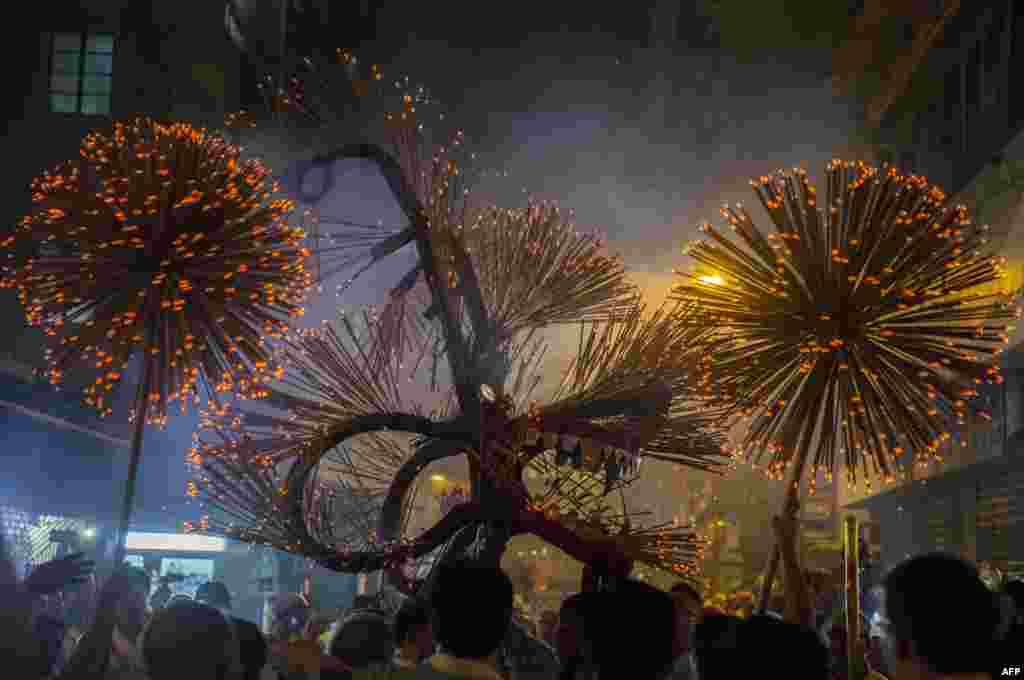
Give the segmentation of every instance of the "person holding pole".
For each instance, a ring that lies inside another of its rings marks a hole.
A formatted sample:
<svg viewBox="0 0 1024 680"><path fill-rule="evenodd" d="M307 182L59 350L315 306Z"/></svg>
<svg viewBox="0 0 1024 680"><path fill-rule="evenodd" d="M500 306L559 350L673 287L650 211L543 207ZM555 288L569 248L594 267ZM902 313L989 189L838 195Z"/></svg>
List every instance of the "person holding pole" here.
<svg viewBox="0 0 1024 680"><path fill-rule="evenodd" d="M798 532L798 512L785 512L773 519L773 527L777 538L785 595L783 617L785 621L813 628L815 616L814 605L808 584L800 565L797 542Z"/></svg>

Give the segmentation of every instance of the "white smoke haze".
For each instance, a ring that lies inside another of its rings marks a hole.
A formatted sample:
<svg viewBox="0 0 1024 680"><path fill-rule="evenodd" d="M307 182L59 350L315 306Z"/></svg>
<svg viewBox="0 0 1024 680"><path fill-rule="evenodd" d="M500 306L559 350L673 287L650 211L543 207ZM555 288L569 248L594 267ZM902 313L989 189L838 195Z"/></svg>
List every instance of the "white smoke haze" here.
<svg viewBox="0 0 1024 680"><path fill-rule="evenodd" d="M814 177L832 156L850 156L854 117L847 103L835 97L827 80L774 63L747 65L710 53L647 49L628 51L605 37L567 35L541 37L513 48L472 50L450 47L446 41L412 40L408 48L382 67L385 81L407 76L432 90L449 124L464 129L468 147L477 154L476 169L486 174L473 189L489 201L508 207L522 206L528 193L574 210L579 228L606 234L610 251L621 254L651 305L661 304L674 281L672 269L689 266L681 251L703 221L717 222L721 203L756 202L747 179L803 162ZM405 221L384 182L370 164L355 161L338 164L337 188L322 213L363 224L400 225ZM316 139L301 140L275 130L245 130L231 138L281 176L295 163L343 142L377 135L353 120ZM334 293L341 280L325 282L323 293L310 305L305 321L309 326L335 317L338 305L379 304L414 263L415 253L408 247L365 274L340 298ZM576 328L552 330L540 399L554 388L576 345ZM187 446L192 424L178 418L163 435L173 468L180 468L181 453ZM642 505L654 496L681 505L678 488L656 490L643 483L633 495ZM168 474L150 458L142 470L145 477ZM409 389L429 400L422 386L410 385Z"/></svg>

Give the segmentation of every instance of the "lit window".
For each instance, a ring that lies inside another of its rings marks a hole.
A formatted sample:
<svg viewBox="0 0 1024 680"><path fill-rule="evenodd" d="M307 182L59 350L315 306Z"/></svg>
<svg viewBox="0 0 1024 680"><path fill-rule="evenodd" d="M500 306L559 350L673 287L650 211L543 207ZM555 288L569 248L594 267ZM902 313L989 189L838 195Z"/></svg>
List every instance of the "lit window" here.
<svg viewBox="0 0 1024 680"><path fill-rule="evenodd" d="M59 113L75 113L87 115L110 115L114 39L113 35L62 33L53 35L51 60L49 94L51 111Z"/></svg>
<svg viewBox="0 0 1024 680"><path fill-rule="evenodd" d="M126 550L135 551L169 551L192 552L223 552L226 548L226 540L219 537L196 534L183 534L140 532L128 532L125 539Z"/></svg>

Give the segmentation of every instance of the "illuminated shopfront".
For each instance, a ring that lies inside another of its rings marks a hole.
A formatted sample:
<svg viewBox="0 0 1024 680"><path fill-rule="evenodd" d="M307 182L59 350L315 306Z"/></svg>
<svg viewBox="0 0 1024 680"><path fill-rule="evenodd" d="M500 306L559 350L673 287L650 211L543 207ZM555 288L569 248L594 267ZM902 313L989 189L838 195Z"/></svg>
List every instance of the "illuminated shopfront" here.
<svg viewBox="0 0 1024 680"><path fill-rule="evenodd" d="M173 593L194 596L196 590L203 582L223 579L224 555L227 549L227 540L218 537L190 534L147 532L129 532L126 537L126 562L150 572L154 591L161 581L165 581Z"/></svg>

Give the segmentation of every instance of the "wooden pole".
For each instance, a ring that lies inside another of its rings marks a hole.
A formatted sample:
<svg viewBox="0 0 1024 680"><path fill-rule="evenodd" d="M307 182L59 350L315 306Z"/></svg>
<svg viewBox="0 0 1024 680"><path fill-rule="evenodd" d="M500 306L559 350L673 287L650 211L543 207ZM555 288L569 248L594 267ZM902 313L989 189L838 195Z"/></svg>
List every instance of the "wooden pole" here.
<svg viewBox="0 0 1024 680"><path fill-rule="evenodd" d="M800 507L799 500L801 483L807 455L806 451L798 457L787 492L786 498L783 509L783 519L792 519L796 517ZM758 613L763 614L768 610L772 590L777 573L781 557L780 547L777 543L767 567L760 597Z"/></svg>
<svg viewBox="0 0 1024 680"><path fill-rule="evenodd" d="M151 376L151 362L148 356L143 355L144 375L140 387L136 405L136 418L131 450L128 475L120 518L113 564L115 569L124 562L126 549L125 542L133 510L138 471L142 453L143 439L148 411L149 395Z"/></svg>
<svg viewBox="0 0 1024 680"><path fill-rule="evenodd" d="M860 567L859 559L860 547L858 518L849 514L844 520L844 582L845 612L847 640L847 652L848 678L852 679L860 665L859 659L863 652L861 642L860 581L859 577Z"/></svg>

